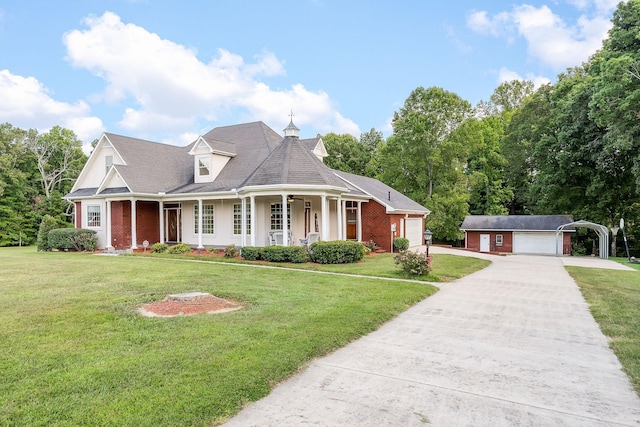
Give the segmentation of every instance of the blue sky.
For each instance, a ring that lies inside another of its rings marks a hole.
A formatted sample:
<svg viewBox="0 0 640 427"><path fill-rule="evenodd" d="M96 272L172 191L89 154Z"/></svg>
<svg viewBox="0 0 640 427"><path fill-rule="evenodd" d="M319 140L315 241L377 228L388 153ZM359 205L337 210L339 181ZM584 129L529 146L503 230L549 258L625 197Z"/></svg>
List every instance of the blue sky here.
<svg viewBox="0 0 640 427"><path fill-rule="evenodd" d="M429 1L415 0L303 0L292 1L227 0L193 1L127 0L66 0L62 2L0 0L0 122L45 131L56 124L73 130L87 146L104 131L183 146L213 127L260 120L280 132L288 123L290 110L303 138L331 132L359 135L373 128L390 134L390 120L414 88L439 86L474 104L489 97L502 81L527 78L539 84L552 81L566 68L579 65L602 46L617 0L476 1L472 0Z"/></svg>

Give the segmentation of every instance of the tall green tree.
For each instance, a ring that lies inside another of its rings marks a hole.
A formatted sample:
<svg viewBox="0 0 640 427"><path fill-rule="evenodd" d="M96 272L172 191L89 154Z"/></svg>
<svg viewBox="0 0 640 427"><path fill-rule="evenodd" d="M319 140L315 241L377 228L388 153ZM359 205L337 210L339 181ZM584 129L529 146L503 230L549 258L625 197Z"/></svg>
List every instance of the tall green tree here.
<svg viewBox="0 0 640 427"><path fill-rule="evenodd" d="M472 118L463 123L451 136L452 140L467 148L465 175L467 176L469 193L469 213L476 215L503 215L508 213L507 205L514 195L506 185L504 179L504 170L506 166L506 160L501 153L501 144L504 132L503 122L501 116L491 116L480 119Z"/></svg>
<svg viewBox="0 0 640 427"><path fill-rule="evenodd" d="M87 159L82 150L82 144L73 131L55 125L51 130L43 134L30 133L26 141L26 147L35 157L37 168L39 172L43 191L46 198L50 198L56 189L60 195L69 191Z"/></svg>
<svg viewBox="0 0 640 427"><path fill-rule="evenodd" d="M432 211L427 220L437 239L448 240L457 240L462 236L459 227L468 209L467 201L468 197L463 171L466 150L459 142L450 140L450 136L472 113L471 105L456 94L437 87L425 88L419 87L410 94L400 111L396 112L392 121L393 133L384 144L379 145L374 156L374 169L378 171L378 178L422 204Z"/></svg>
<svg viewBox="0 0 640 427"><path fill-rule="evenodd" d="M0 124L0 246L9 246L33 243L37 226L37 218L34 218L32 207L28 195L33 192L29 187L28 157L24 147L25 131L15 128L8 123Z"/></svg>
<svg viewBox="0 0 640 427"><path fill-rule="evenodd" d="M510 214L531 214L535 208L536 200L531 195L531 186L536 178L537 166L534 162L533 153L536 143L542 138L546 137L551 130L550 102L549 97L553 89L553 85L544 85L528 98L521 107L513 111L505 128L505 133L501 146L501 152L506 161L504 172L505 185L512 193L512 199L506 204Z"/></svg>
<svg viewBox="0 0 640 427"><path fill-rule="evenodd" d="M328 155L324 160L325 164L334 169L361 175L365 175L371 157L371 153L366 146L362 144L354 137L348 134L339 135L334 133L330 133L321 137L327 151Z"/></svg>
<svg viewBox="0 0 640 427"><path fill-rule="evenodd" d="M640 127L640 76L637 72L640 68L640 0L631 0L620 3L612 18L613 25L600 51L593 57L588 71L592 78L593 92L589 104L591 118L604 130L601 163L610 162L616 158L618 168L627 168L630 164L623 160L629 160L636 179L636 186L640 189Z"/></svg>
<svg viewBox="0 0 640 427"><path fill-rule="evenodd" d="M528 80L513 80L501 83L491 96L490 99L491 104L495 105L500 112L509 112L518 109L534 92L535 87L533 82Z"/></svg>

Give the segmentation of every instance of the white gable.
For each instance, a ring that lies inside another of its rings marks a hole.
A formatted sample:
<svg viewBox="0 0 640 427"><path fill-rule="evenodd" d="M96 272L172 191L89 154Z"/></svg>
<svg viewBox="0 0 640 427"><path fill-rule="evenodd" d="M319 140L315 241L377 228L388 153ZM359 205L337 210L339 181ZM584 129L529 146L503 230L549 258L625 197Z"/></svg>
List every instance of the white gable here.
<svg viewBox="0 0 640 427"><path fill-rule="evenodd" d="M211 146L201 137L200 136L198 140L194 146L189 152L190 155L196 155L209 154L213 153L213 150Z"/></svg>
<svg viewBox="0 0 640 427"><path fill-rule="evenodd" d="M233 155L229 153L225 153L218 150L214 150L208 142L200 136L198 140L189 152L194 158L194 182L198 183L213 182L228 162Z"/></svg>
<svg viewBox="0 0 640 427"><path fill-rule="evenodd" d="M109 173L104 178L98 189L98 193L106 189L113 188L120 188L125 187L129 188L129 187L120 174L117 170L117 166L110 169Z"/></svg>
<svg viewBox="0 0 640 427"><path fill-rule="evenodd" d="M312 152L317 157L318 157L322 162L324 158L328 156L328 153L323 142L321 138L319 138L317 143Z"/></svg>
<svg viewBox="0 0 640 427"><path fill-rule="evenodd" d="M126 165L126 163L104 133L87 161L74 185L72 192L79 188L95 188L101 185L107 173L107 165Z"/></svg>

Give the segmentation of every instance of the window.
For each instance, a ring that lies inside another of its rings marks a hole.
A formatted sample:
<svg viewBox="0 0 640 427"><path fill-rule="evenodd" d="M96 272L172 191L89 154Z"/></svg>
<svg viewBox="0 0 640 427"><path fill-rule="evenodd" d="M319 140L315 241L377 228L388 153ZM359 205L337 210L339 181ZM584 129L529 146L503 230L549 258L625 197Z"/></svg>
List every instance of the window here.
<svg viewBox="0 0 640 427"><path fill-rule="evenodd" d="M242 203L237 203L233 205L234 224L233 222L233 235L242 235L242 215L241 217ZM247 234L251 234L251 228L250 205L249 200L246 205L245 215L246 219Z"/></svg>
<svg viewBox="0 0 640 427"><path fill-rule="evenodd" d="M204 158L200 158L199 160L198 158L198 165L199 175L202 176L209 176L210 172L210 168L209 159Z"/></svg>
<svg viewBox="0 0 640 427"><path fill-rule="evenodd" d="M87 208L87 227L101 227L101 210L100 205L88 205Z"/></svg>
<svg viewBox="0 0 640 427"><path fill-rule="evenodd" d="M271 206L270 216L271 226L271 231L278 230L283 230L283 207L282 203L272 203ZM287 226L288 230L291 230L291 211L290 206L287 210Z"/></svg>
<svg viewBox="0 0 640 427"><path fill-rule="evenodd" d="M503 244L503 235L501 234L497 234L496 237L496 246L502 246Z"/></svg>
<svg viewBox="0 0 640 427"><path fill-rule="evenodd" d="M111 155L109 155L105 157L105 173L108 173L110 169L113 164L113 156Z"/></svg>
<svg viewBox="0 0 640 427"><path fill-rule="evenodd" d="M203 234L214 234L214 216L215 212L213 204L202 204L202 230ZM197 235L199 231L199 206L197 203L194 207L194 231Z"/></svg>

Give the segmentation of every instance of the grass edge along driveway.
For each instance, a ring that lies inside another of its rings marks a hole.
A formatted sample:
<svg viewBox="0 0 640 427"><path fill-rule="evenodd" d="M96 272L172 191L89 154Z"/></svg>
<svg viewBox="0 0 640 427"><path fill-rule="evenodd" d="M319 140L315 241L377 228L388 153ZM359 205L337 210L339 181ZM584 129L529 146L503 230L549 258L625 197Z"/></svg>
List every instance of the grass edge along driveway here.
<svg viewBox="0 0 640 427"><path fill-rule="evenodd" d="M636 392L640 395L640 273L636 271L626 271L573 267L565 267L576 282L589 306L591 314L599 325L603 334L609 338L609 345L622 365Z"/></svg>
<svg viewBox="0 0 640 427"><path fill-rule="evenodd" d="M382 324L437 290L427 284L310 274L303 272L200 263L176 263L165 260L141 260L135 257L105 257L73 253L37 253L34 248L0 248L0 323L0 338L3 344L0 348L0 425L210 425L222 422L239 411L243 405L267 395L273 386L292 375L315 358L326 354L376 329ZM246 309L224 314L169 318L143 318L135 310L142 304L161 299L169 293L201 291L241 302Z"/></svg>

